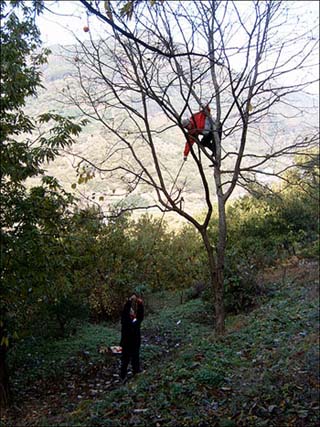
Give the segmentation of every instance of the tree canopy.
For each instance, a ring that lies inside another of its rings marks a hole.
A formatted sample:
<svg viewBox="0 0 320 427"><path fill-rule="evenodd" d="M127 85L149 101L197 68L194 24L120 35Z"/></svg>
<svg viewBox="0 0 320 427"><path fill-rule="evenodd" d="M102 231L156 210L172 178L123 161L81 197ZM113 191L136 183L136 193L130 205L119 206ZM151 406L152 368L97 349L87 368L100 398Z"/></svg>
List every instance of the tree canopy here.
<svg viewBox="0 0 320 427"><path fill-rule="evenodd" d="M1 25L1 138L0 142L1 158L0 180L1 226L1 257L0 340L0 360L1 394L1 404L6 403L8 390L8 379L6 369L6 354L14 336L20 334L20 327L27 321L29 310L34 310L35 304L51 287L56 287L59 268L55 265L56 257L50 254L57 246L57 236L65 229L68 209L73 198L63 190L55 178L46 175L43 167L44 163L54 159L59 153L60 148L71 145L81 130L81 125L73 122L69 119L49 112L36 117L29 117L24 108L27 97L36 95L41 83L41 67L47 59L48 51L40 49L41 43L39 31L35 21L36 16L43 11L43 2L10 1L0 3ZM42 178L42 183L30 189L26 184L26 179L37 176Z"/></svg>

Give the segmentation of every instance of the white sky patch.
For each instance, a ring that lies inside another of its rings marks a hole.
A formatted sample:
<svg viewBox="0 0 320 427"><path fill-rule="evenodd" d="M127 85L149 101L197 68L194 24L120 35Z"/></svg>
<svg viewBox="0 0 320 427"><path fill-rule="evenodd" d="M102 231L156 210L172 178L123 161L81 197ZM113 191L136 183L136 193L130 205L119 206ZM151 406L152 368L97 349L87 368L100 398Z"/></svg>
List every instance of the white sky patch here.
<svg viewBox="0 0 320 427"><path fill-rule="evenodd" d="M85 9L79 1L68 0L60 1L46 1L44 6L52 12L46 10L38 19L38 24L40 29L43 42L45 46L74 44L77 38L82 42L90 38L97 39L110 30L109 26L94 16L88 16ZM289 18L287 23L294 33L295 25L300 26L303 21L306 31L314 27L314 32L313 36L315 40L319 40L319 8L318 1L288 1L287 3ZM250 16L251 2L240 2L235 3L244 19L250 20ZM319 86L316 82L310 89L311 93L319 94ZM240 35L238 31L234 37L237 41L236 45L241 44ZM91 32L84 32L84 26L89 26ZM301 77L301 70L296 70L297 78ZM303 75L308 74L309 70L305 69ZM238 55L235 55L235 60L239 61ZM184 5L190 2L185 0ZM295 52L286 52L290 55ZM270 61L272 54L270 51ZM294 34L290 34L293 38ZM243 41L246 42L244 36Z"/></svg>
<svg viewBox="0 0 320 427"><path fill-rule="evenodd" d="M94 25L90 25L91 17L88 18L85 8L77 1L46 1L44 6L52 12L45 10L43 14L39 16L37 21L41 34L42 41L45 46L60 45L66 45L75 44L77 38L82 41L85 41L90 35L82 30L86 26L90 27L91 35L93 31L96 36L98 26L96 21Z"/></svg>

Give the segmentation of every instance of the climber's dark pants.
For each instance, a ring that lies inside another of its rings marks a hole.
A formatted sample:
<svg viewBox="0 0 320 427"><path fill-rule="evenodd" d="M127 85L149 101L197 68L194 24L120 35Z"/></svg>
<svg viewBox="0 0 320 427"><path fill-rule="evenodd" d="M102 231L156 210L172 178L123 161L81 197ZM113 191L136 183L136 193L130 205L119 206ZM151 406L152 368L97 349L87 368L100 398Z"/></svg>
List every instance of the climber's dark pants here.
<svg viewBox="0 0 320 427"><path fill-rule="evenodd" d="M126 377L127 373L128 366L131 360L133 374L136 374L140 372L140 363L139 352L139 348L129 349L124 349L122 350L121 363L121 373L120 375L123 380Z"/></svg>
<svg viewBox="0 0 320 427"><path fill-rule="evenodd" d="M216 155L216 149L213 132L209 132L208 134L204 135L200 142L201 145L210 149L210 151L212 151L214 158Z"/></svg>
<svg viewBox="0 0 320 427"><path fill-rule="evenodd" d="M200 140L201 145L208 148L212 151L213 155L213 157L216 157L216 146L213 132L209 132L208 134L204 135L201 141ZM218 133L220 141L221 141L222 135L222 126L221 123L218 129Z"/></svg>

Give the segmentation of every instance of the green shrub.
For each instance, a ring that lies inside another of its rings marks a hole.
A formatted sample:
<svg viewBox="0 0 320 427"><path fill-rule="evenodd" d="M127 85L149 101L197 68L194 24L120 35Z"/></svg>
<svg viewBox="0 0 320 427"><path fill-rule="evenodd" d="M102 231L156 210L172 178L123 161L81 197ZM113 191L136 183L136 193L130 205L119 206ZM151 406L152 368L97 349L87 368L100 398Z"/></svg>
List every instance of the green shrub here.
<svg viewBox="0 0 320 427"><path fill-rule="evenodd" d="M207 286L204 282L200 281L195 282L192 287L188 288L184 294L185 300L188 301L193 300L191 299L196 299L202 296Z"/></svg>
<svg viewBox="0 0 320 427"><path fill-rule="evenodd" d="M216 370L212 367L207 365L197 371L195 375L195 380L200 383L206 386L213 387L218 387L222 384L224 380L224 376L222 372L218 370Z"/></svg>

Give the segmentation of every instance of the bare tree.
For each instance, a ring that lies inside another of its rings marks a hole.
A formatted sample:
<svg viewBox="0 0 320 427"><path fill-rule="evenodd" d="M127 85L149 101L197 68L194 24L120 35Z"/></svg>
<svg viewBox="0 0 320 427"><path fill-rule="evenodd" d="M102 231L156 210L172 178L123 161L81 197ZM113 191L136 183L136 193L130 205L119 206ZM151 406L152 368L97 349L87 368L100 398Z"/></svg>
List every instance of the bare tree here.
<svg viewBox="0 0 320 427"><path fill-rule="evenodd" d="M164 212L173 211L191 223L200 233L207 253L212 286L214 291L215 329L217 334L223 334L225 317L223 299L224 267L227 238L226 204L238 184L244 186L259 176L274 175L281 178L283 172L291 167L292 155L305 152L310 146L317 144L318 138L311 125L302 127L303 105L298 105L297 100L307 100L307 89L317 80L315 55L318 51L317 24L300 22L296 4L278 1L227 2L210 0L198 2L142 2L134 9L130 20L113 12L113 21L121 22L122 33L115 27L113 34L81 44L69 56L75 62L81 94L69 87L68 98L90 119L102 124L107 134L106 155L100 163L87 159L89 163L102 173L116 175L133 191L139 185L153 187L157 200L157 206ZM182 118L196 112L203 103L210 104L213 109L213 129L216 152L214 156L202 146L199 140L191 147L191 160L194 174L200 176L206 208L203 218L199 220L185 206L187 181L180 176L184 163L176 171L168 169L168 155L161 147L178 129L181 141L188 136L182 125ZM218 241L212 241L209 226L216 202L218 215ZM288 122L292 123L290 134L283 134L283 129L288 129ZM155 119L157 112L161 112L162 123Z"/></svg>

